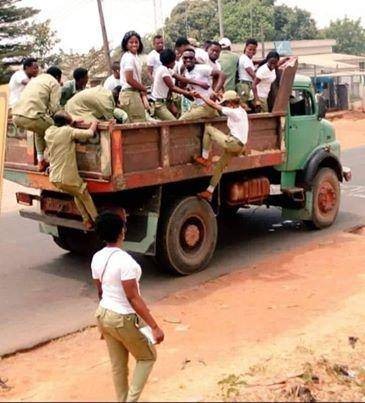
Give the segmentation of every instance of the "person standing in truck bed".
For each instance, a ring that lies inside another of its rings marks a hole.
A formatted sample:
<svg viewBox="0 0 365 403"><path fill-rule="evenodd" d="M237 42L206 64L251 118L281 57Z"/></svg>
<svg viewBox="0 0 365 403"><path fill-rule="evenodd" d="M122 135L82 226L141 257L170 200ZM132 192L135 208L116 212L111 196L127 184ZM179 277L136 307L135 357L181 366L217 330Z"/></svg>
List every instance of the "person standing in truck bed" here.
<svg viewBox="0 0 365 403"><path fill-rule="evenodd" d="M164 44L164 40L162 35L156 35L153 39L153 47L154 49L148 54L147 63L147 73L150 80L153 81L154 76L156 71L158 67L162 65L160 59L161 52L163 51L165 46Z"/></svg>
<svg viewBox="0 0 365 403"><path fill-rule="evenodd" d="M93 137L97 128L97 121L93 121L89 129L79 129L72 127L73 123L72 117L66 111L60 111L55 114L54 119L54 125L47 129L45 137L47 144L49 154L50 168L49 180L56 188L72 195L76 205L82 217L83 223L87 229L91 229L94 225L95 220L98 214L90 194L87 189L87 185L82 179L79 174L77 165L75 141L79 140L84 141Z"/></svg>
<svg viewBox="0 0 365 403"><path fill-rule="evenodd" d="M120 63L116 61L114 61L112 65L112 73L105 81L103 85L104 88L108 90L113 91L116 87L120 86Z"/></svg>
<svg viewBox="0 0 365 403"><path fill-rule="evenodd" d="M122 90L119 97L119 101L122 109L126 112L130 123L141 122L145 122L146 120L147 94L147 88L142 82L142 65L139 56L143 51L143 45L140 35L134 31L128 31L125 35L122 41L122 50L124 53L121 59L120 66L120 73Z"/></svg>
<svg viewBox="0 0 365 403"><path fill-rule="evenodd" d="M37 154L38 168L39 171L45 171L48 165L44 159L44 152L46 145L44 138L45 132L53 123L52 117L61 107L60 102L61 92L61 88L60 84L62 75L62 71L57 66L52 66L46 72L32 79L21 94L20 99L14 106L12 111L13 117L13 123L17 126L24 129L35 132L35 145Z"/></svg>
<svg viewBox="0 0 365 403"><path fill-rule="evenodd" d="M220 145L225 151L214 168L213 176L207 189L196 196L211 202L212 201L213 193L221 178L224 170L233 156L238 156L244 152L248 134L248 119L246 111L240 105L240 99L238 95L235 91L226 91L224 94L220 104L217 103L205 96L197 93L193 95L199 97L207 104L227 117L227 125L230 130L230 134L228 135L209 124L205 126L202 151L202 156L195 157L195 161L205 167L210 167L211 163L210 154L213 141Z"/></svg>
<svg viewBox="0 0 365 403"><path fill-rule="evenodd" d="M219 58L219 62L222 68L222 71L226 74L225 89L226 91L231 90L235 90L236 86L236 81L238 65L239 58L237 54L236 54L231 51L231 41L227 38L222 38L219 42L221 46L222 50Z"/></svg>
<svg viewBox="0 0 365 403"><path fill-rule="evenodd" d="M37 76L39 72L39 67L37 61L37 59L33 58L24 59L22 68L14 73L11 77L9 83L9 107L13 108L14 106L19 100L22 92L31 79Z"/></svg>

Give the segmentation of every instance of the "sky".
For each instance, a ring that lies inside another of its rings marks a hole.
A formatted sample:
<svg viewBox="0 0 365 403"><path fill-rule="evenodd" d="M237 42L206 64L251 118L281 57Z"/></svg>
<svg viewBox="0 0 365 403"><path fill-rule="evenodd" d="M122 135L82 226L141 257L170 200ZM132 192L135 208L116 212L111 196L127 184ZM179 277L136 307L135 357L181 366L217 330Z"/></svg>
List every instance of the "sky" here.
<svg viewBox="0 0 365 403"><path fill-rule="evenodd" d="M60 1L48 0L22 0L22 5L31 6L40 10L36 20L50 19L52 28L57 31L58 36L61 41L59 47L66 51L86 51L92 47L102 47L102 40L97 5L97 0L64 0ZM103 0L104 13L109 41L112 47L119 47L123 34L127 31L133 29L137 31L142 35L154 31L155 23L153 7L154 0ZM285 4L292 7L297 6L311 12L319 28L323 28L332 20L342 18L346 15L351 18L357 18L362 17L362 22L365 26L365 0L277 0L276 4ZM169 14L173 8L180 0L160 0L162 5L162 14L159 18L162 22Z"/></svg>

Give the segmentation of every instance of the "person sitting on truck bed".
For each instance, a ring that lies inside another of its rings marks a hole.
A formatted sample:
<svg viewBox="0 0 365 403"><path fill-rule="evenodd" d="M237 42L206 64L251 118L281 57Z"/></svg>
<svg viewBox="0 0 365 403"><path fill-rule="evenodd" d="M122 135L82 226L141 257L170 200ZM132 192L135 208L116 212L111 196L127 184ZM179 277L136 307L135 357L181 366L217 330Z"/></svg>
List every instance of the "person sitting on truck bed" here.
<svg viewBox="0 0 365 403"><path fill-rule="evenodd" d="M112 91L106 89L101 86L98 86L89 88L76 94L73 98L68 101L65 107L65 110L72 115L73 119L78 119L83 120L86 122L90 122L96 120L109 120L115 118L121 123L126 122L128 117L122 109L116 107L121 87L119 86Z"/></svg>
<svg viewBox="0 0 365 403"><path fill-rule="evenodd" d="M270 51L267 55L264 61L260 63L260 64L256 72L256 76L253 82L252 88L254 96L254 106L259 108L262 112L269 112L268 102L268 98L271 88L272 83L276 80L276 69L284 63L289 59L288 57L280 60L280 55L275 51Z"/></svg>
<svg viewBox="0 0 365 403"><path fill-rule="evenodd" d="M22 68L14 73L11 77L9 83L9 107L13 108L14 106L19 100L22 92L31 79L37 76L39 72L39 67L37 61L37 59L33 58L26 58L23 62Z"/></svg>
<svg viewBox="0 0 365 403"><path fill-rule="evenodd" d="M174 51L170 49L166 49L161 52L160 58L162 63L163 64L156 69L153 83L151 96L155 104L155 117L161 120L177 120L168 107L170 102L171 93L177 93L192 98L193 93L189 91L176 86L174 80L175 78L181 82L188 84L194 84L198 86L202 86L204 88L209 88L206 83L194 80L190 80L183 76L177 74L173 71L176 59L176 55Z"/></svg>
<svg viewBox="0 0 365 403"><path fill-rule="evenodd" d="M88 74L88 70L80 67L74 70L73 75L73 80L68 81L63 84L61 92L61 106L64 106L68 101L70 99L77 93L85 89L89 79Z"/></svg>
<svg viewBox="0 0 365 403"><path fill-rule="evenodd" d="M147 98L147 88L142 82L142 65L139 56L143 51L143 44L140 35L134 31L128 31L125 35L122 41L122 50L124 53L121 59L120 66L121 85L122 89L119 97L119 101L122 109L126 112L130 123L141 122L146 122L146 109L149 109Z"/></svg>
<svg viewBox="0 0 365 403"><path fill-rule="evenodd" d="M53 124L52 116L61 108L60 104L61 90L60 82L61 82L62 71L57 66L52 66L46 72L32 79L21 94L20 99L15 105L12 110L13 118L13 123L17 126L24 129L35 132L35 145L37 154L38 166L38 171L45 171L48 165L44 159L44 151L46 147L44 137L46 129Z"/></svg>
<svg viewBox="0 0 365 403"><path fill-rule="evenodd" d="M104 88L108 90L113 91L116 87L120 86L120 64L118 61L114 61L112 65L112 73L105 81L103 85Z"/></svg>
<svg viewBox="0 0 365 403"><path fill-rule="evenodd" d="M73 127L73 119L66 111L59 111L54 116L54 125L47 129L45 137L49 151L50 169L49 181L57 188L74 196L75 203L82 217L84 225L88 229L92 228L98 214L90 194L87 189L87 185L81 178L79 174L77 165L75 140L86 140L93 137L97 129L97 121L93 121L89 129L78 129Z"/></svg>
<svg viewBox="0 0 365 403"><path fill-rule="evenodd" d="M217 97L217 93L222 89L225 81L225 77L224 73L218 70L215 70L211 67L205 64L196 64L195 57L195 53L193 49L187 49L182 56L185 68L185 72L184 74L186 78L200 81L209 85L211 84L211 78L214 82L214 86L207 89L203 88L200 86L190 84L189 87L197 93L203 96L208 96L214 99ZM197 99L193 104L190 110L184 113L180 118L180 120L193 120L203 118L210 118L218 116L217 110L210 105L204 103L203 99Z"/></svg>
<svg viewBox="0 0 365 403"><path fill-rule="evenodd" d="M248 130L248 120L246 111L240 105L240 98L235 91L230 90L225 92L219 105L215 102L206 96L196 93L195 96L199 97L207 104L216 110L227 116L227 125L231 133L227 135L208 123L205 127L203 141L202 156L195 157L195 161L207 168L211 166L210 154L212 146L212 141L218 143L225 151L214 168L213 176L207 189L196 196L211 202L215 188L221 179L222 174L232 157L242 154L245 150L245 146L247 142Z"/></svg>

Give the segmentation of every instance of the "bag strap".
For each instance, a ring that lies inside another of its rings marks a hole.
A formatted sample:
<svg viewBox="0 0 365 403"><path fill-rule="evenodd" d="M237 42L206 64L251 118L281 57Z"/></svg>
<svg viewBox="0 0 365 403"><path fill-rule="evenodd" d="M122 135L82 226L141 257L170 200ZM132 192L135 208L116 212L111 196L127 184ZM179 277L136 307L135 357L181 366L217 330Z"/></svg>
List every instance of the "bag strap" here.
<svg viewBox="0 0 365 403"><path fill-rule="evenodd" d="M115 250L111 252L107 259L101 274L100 277L100 281L102 285L102 281L108 264L111 257L114 253L118 252L118 250Z"/></svg>

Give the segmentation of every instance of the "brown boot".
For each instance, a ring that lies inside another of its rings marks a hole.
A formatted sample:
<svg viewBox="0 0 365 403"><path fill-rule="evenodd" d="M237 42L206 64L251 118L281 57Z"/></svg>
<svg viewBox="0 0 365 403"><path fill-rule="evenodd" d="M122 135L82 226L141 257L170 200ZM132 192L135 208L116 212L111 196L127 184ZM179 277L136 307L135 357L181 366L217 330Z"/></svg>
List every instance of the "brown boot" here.
<svg viewBox="0 0 365 403"><path fill-rule="evenodd" d="M47 161L43 160L39 162L38 163L38 171L40 172L44 172L49 167L49 163Z"/></svg>
<svg viewBox="0 0 365 403"><path fill-rule="evenodd" d="M196 156L195 158L194 156L194 161L199 164L205 167L205 168L209 168L211 165L211 160L209 159L204 158L200 156Z"/></svg>
<svg viewBox="0 0 365 403"><path fill-rule="evenodd" d="M213 194L207 190L204 191L197 194L197 196L198 198L203 199L209 202L211 202L213 197Z"/></svg>

